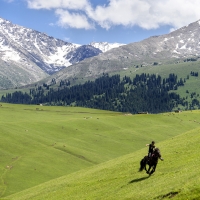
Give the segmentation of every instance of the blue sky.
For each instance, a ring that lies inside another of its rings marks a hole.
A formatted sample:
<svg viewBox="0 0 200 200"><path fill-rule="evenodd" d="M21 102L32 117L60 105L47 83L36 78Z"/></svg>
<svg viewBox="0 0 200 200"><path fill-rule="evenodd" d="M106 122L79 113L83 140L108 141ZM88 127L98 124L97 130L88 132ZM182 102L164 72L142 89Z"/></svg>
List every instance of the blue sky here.
<svg viewBox="0 0 200 200"><path fill-rule="evenodd" d="M107 42L114 43L114 42L127 44L130 43L140 41L151 36L165 34L176 29L189 24L200 19L200 11L199 13L200 4L200 0L115 0L0 0L0 17L8 20L13 23L45 33L50 36L74 43L81 44L88 44L91 42Z"/></svg>

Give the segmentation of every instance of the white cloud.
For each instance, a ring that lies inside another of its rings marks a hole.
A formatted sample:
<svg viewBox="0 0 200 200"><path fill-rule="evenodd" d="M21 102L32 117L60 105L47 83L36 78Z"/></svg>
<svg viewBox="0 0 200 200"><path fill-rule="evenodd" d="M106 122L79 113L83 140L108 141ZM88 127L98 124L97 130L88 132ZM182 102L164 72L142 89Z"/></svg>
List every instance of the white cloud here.
<svg viewBox="0 0 200 200"><path fill-rule="evenodd" d="M66 28L68 27L80 29L82 28L86 29L90 29L94 28L89 22L87 17L83 14L77 13L72 13L74 12L71 13L66 10L61 9L57 9L56 11L56 15L60 16L59 17L58 25L63 26L61 27L66 27Z"/></svg>
<svg viewBox="0 0 200 200"><path fill-rule="evenodd" d="M135 25L144 18L149 7L149 6L145 1L123 0L110 0L110 2L108 6L107 7L103 6L97 6L92 12L88 12L88 15L100 25L104 28L108 29L112 26L119 25L127 26L131 26Z"/></svg>
<svg viewBox="0 0 200 200"><path fill-rule="evenodd" d="M28 7L34 9L56 9L60 8L65 9L69 9L82 10L87 6L91 4L87 1L89 0L26 0L28 4Z"/></svg>
<svg viewBox="0 0 200 200"><path fill-rule="evenodd" d="M145 29L154 29L159 27L163 25L169 25L176 29L183 26L200 19L200 14L199 10L200 6L200 1L198 0L132 0L108 0L108 5L97 5L96 7L92 7L91 0L26 0L28 3L28 7L34 9L51 9L55 12L59 19L58 24L63 27L83 28L88 29L92 29L95 25L99 25L104 28L108 29L112 27L117 25L128 26L132 26L137 25Z"/></svg>

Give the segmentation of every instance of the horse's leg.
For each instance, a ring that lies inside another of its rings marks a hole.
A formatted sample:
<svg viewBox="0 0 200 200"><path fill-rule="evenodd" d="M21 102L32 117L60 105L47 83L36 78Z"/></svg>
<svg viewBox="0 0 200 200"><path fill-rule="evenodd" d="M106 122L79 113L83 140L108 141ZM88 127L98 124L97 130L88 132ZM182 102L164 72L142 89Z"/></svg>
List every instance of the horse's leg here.
<svg viewBox="0 0 200 200"><path fill-rule="evenodd" d="M155 169L154 166L149 174L150 175L152 175L155 171Z"/></svg>
<svg viewBox="0 0 200 200"><path fill-rule="evenodd" d="M149 174L150 172L151 166L150 164L148 170L146 170L146 173Z"/></svg>
<svg viewBox="0 0 200 200"><path fill-rule="evenodd" d="M154 173L156 169L157 163L153 166L151 173L150 171L150 175Z"/></svg>
<svg viewBox="0 0 200 200"><path fill-rule="evenodd" d="M146 167L146 166L145 164L145 170L147 174L148 172L148 171Z"/></svg>

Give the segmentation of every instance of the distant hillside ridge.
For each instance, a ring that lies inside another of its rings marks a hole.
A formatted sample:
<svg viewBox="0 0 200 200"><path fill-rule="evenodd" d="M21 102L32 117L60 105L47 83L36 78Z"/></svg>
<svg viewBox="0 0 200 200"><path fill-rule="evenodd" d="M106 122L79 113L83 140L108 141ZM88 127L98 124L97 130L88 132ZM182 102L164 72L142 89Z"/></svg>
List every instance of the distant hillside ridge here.
<svg viewBox="0 0 200 200"><path fill-rule="evenodd" d="M104 53L102 53L97 56L89 58L62 70L58 72L52 76L58 81L71 78L92 78L100 76L104 73L116 73L120 71L126 71L130 69L135 68L136 71L139 66L151 67L157 65L168 64L172 64L182 62L199 60L200 56L200 20L179 29L168 34L158 36L154 36L141 41L132 43L114 48ZM53 78L49 77L50 81Z"/></svg>
<svg viewBox="0 0 200 200"><path fill-rule="evenodd" d="M59 88L55 89L46 84L42 86L37 86L29 90L29 93L20 91L16 91L2 96L1 102L24 104L36 104L64 106L75 106L122 112L135 113L157 113L168 112L176 110L180 110L179 106L185 110L191 110L195 108L199 109L200 107L199 94L191 93L191 98L180 97L176 92L179 88L183 87L189 78L189 74L187 80L182 78L178 79L177 75L172 73L166 78L162 78L160 75L152 74L151 75L143 73L140 75L137 74L133 79L127 76L120 78L120 75L109 76L108 74L98 78L94 81L88 81L82 84L71 86L69 81L61 81ZM187 95L190 91L186 91Z"/></svg>

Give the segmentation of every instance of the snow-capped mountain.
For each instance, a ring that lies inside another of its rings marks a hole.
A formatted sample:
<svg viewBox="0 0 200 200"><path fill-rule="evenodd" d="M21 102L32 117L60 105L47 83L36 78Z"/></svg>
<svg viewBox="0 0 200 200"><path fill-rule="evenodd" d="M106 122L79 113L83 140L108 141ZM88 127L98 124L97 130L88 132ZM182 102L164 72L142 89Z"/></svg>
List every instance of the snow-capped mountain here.
<svg viewBox="0 0 200 200"><path fill-rule="evenodd" d="M81 45L69 43L49 36L44 33L25 28L21 26L15 25L8 21L0 18L0 88L10 87L24 85L35 82L55 73L54 78L59 80L77 76L88 77L96 77L105 73L114 72L130 68L128 67L140 64L148 66L155 62L159 63L170 62L180 62L187 58L191 58L200 59L200 20L168 34L148 38L140 42L137 42L126 45L116 43L110 44L105 42L97 43L92 43L89 45Z"/></svg>
<svg viewBox="0 0 200 200"><path fill-rule="evenodd" d="M200 55L200 20L197 21L181 28L168 34L163 35L159 36L151 37L142 41L141 41L140 45L143 52L142 52L146 57L148 53L150 57L154 58L158 58L161 60L165 58L166 59L182 59L192 57L199 57ZM137 46L137 44L133 44L130 46Z"/></svg>
<svg viewBox="0 0 200 200"><path fill-rule="evenodd" d="M10 85L19 86L17 85L22 85L37 81L45 77L73 64L77 63L85 59L102 53L102 51L94 45L82 45L70 43L49 36L43 33L14 24L9 21L0 18L0 67L5 69L0 71L0 75L6 79L5 76L10 81ZM115 45L109 45L107 42L103 45L97 45L103 49L103 51L111 49ZM20 81L13 81L12 74L15 73L15 76L21 76ZM25 81L23 77L27 77Z"/></svg>
<svg viewBox="0 0 200 200"><path fill-rule="evenodd" d="M114 48L117 48L123 45L126 45L124 44L119 43L115 43L101 42L94 42L90 43L90 45L101 50L103 53L110 50Z"/></svg>
<svg viewBox="0 0 200 200"><path fill-rule="evenodd" d="M184 62L184 61L189 59L196 60L200 59L200 20L190 24L175 31L168 34L157 36L151 37L141 41L125 45L123 45L100 54L97 56L89 58L88 59L62 70L54 75L58 81L60 80L69 79L72 77L83 77L88 78L101 76L104 73L109 73L118 72L123 70L127 70L131 67L141 66L151 66L155 64Z"/></svg>
<svg viewBox="0 0 200 200"><path fill-rule="evenodd" d="M27 66L32 64L36 64L38 66L44 71L49 74L51 74L57 71L74 63L74 59L77 62L84 60L81 56L81 45L69 43L52 37L47 36L45 33L41 33L37 31L12 24L11 22L4 20L0 18L0 42L1 56L2 60L7 62L12 61ZM101 51L91 46L83 48L88 52L88 56L84 54L84 59L88 57L91 56L98 55ZM74 58L79 51L79 59Z"/></svg>

